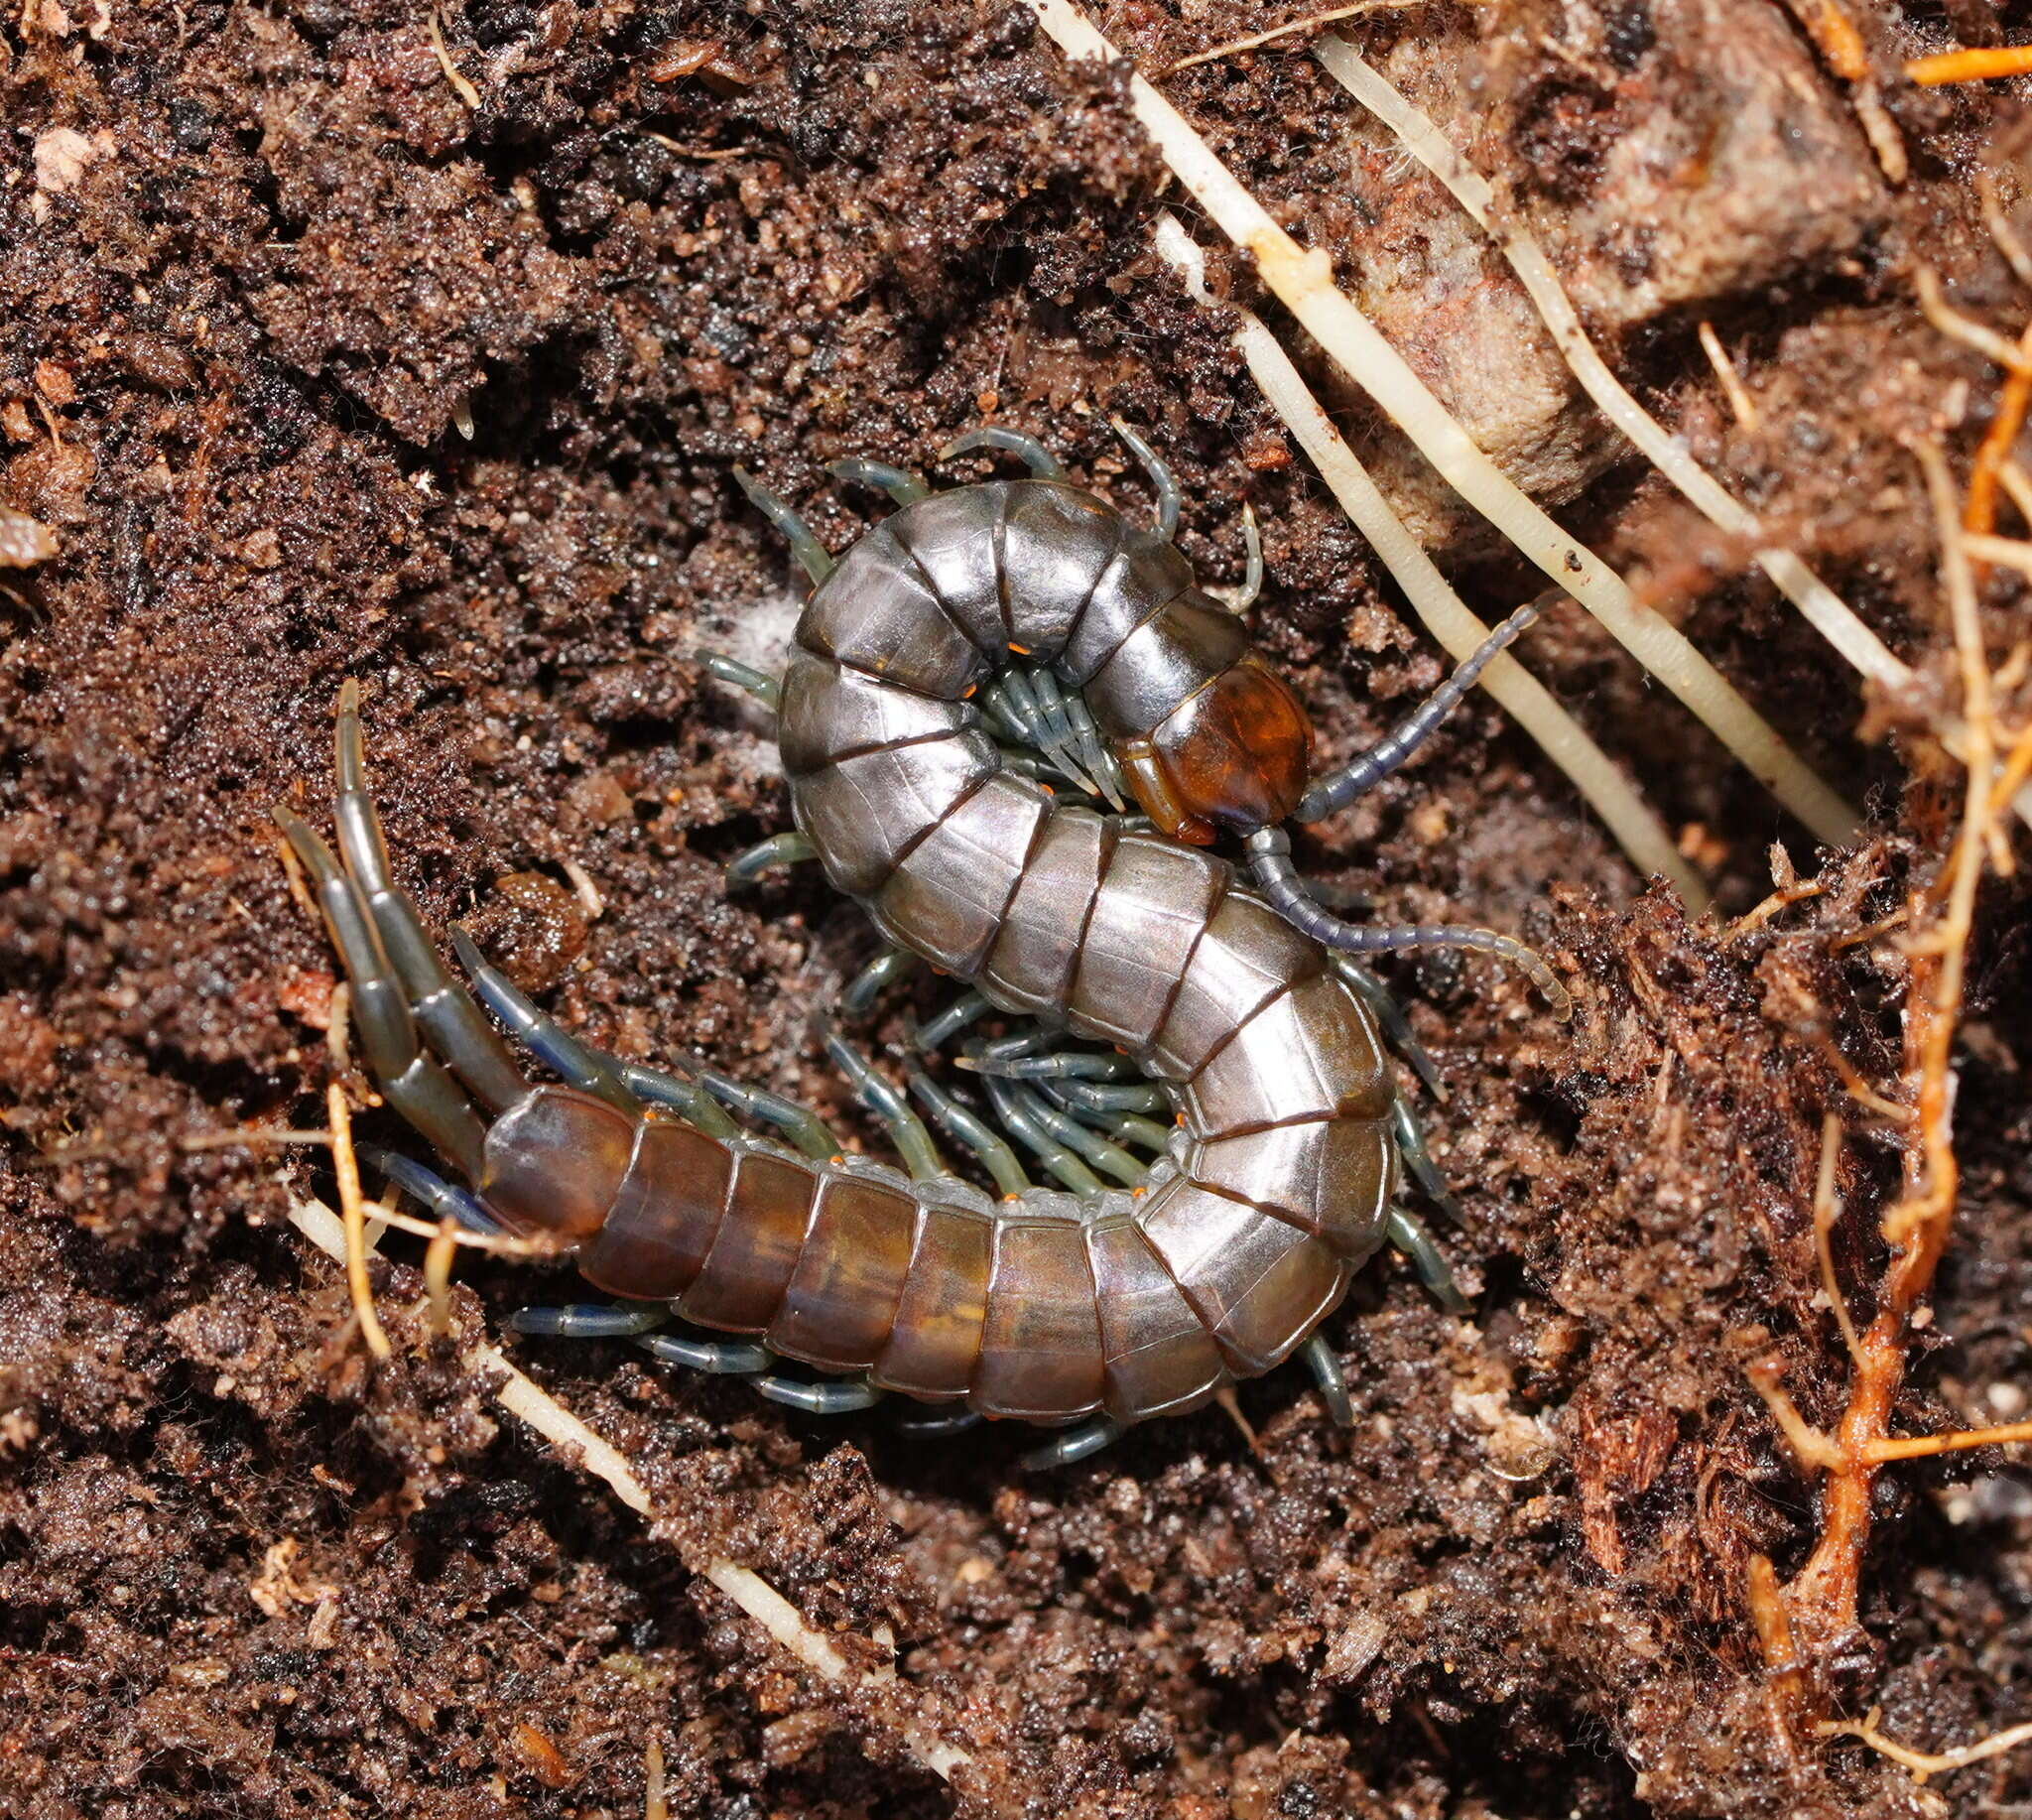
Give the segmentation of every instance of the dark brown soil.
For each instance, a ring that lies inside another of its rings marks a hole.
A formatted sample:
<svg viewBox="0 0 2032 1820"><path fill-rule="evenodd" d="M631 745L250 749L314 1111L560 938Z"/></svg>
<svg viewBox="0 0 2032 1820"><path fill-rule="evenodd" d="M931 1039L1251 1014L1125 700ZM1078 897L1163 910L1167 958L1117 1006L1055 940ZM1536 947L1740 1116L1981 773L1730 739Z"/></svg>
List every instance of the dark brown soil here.
<svg viewBox="0 0 2032 1820"><path fill-rule="evenodd" d="M1578 409L1500 268L1301 51L1194 69L1170 92L1514 467L1621 565L1874 820L1819 897L1730 942L1637 879L1556 771L1483 701L1306 857L1395 914L1445 913L1526 931L1576 982L1578 1018L1555 1026L1516 979L1441 955L1392 973L1453 1093L1431 1123L1468 1224L1447 1240L1477 1313L1453 1320L1395 1263L1373 1268L1327 1330L1350 1367L1360 1419L1337 1431L1295 1370L1244 1388L1259 1452L1218 1409L1144 1430L1083 1467L1024 1477L1021 1434L907 1444L880 1413L823 1424L599 1344L509 1342L515 1360L627 1454L672 1519L656 1532L522 1430L416 1317L418 1252L392 1239L375 1278L397 1356L368 1363L339 1276L285 1221L292 1193L331 1193L318 1153L192 1146L230 1127L321 1124L332 956L287 886L267 806L323 802L338 681L364 679L378 792L401 873L436 926L457 916L576 1029L632 1058L685 1049L854 1121L823 1064L820 1018L872 944L859 914L803 876L729 895L719 865L786 818L765 726L697 665L701 645L768 662L796 609L787 558L731 484L736 460L767 476L838 548L872 512L823 466L855 452L918 467L983 416L1027 427L1138 511L1108 414L1141 425L1180 469L1187 551L1209 577L1237 575L1244 499L1266 527L1261 638L1314 702L1336 759L1439 679L1441 663L1146 233L1169 188L1111 72L1067 68L1021 4L454 3L440 15L454 87L415 5L32 2L0 27L11 152L0 206L0 502L54 532L61 554L0 573L0 1799L8 1817L639 1815L654 1740L677 1815L1737 1816L2032 1812L2032 1755L2006 1756L1925 1789L1861 1747L1787 1731L1744 1608L1748 1557L1794 1571L1815 1537L1815 1501L1743 1374L1772 1350L1811 1419L1840 1412L1842 1344L1818 1293L1809 1215L1824 1107L1851 1123L1840 1267L1862 1297L1899 1143L1842 1092L1824 1043L1895 1091L1902 968L1885 942L1842 944L1939 863L1956 780L1909 730L1921 705L1871 703L1799 617ZM1884 183L1842 89L1774 5L1506 4L1413 12L1365 40L1540 226L1624 373L1952 704L1954 667L1920 488L1898 437L1936 427L1965 457L1988 426L1996 374L1925 327L1908 300L1920 262L2012 335L2027 306L1983 235L1969 175L1986 160L2011 200L2022 94L1886 87L1914 172ZM2020 1466L1982 1455L1885 1476L1858 1642L1831 1697L1936 1749L2032 1716L2032 1494ZM1958 1095L1964 1218L1897 1428L2017 1415L2032 1343L2025 896L2006 883L1984 895ZM1813 872L1811 844L1585 616L1559 608L1529 655L1743 909L1763 893L1774 839ZM840 1701L680 1563L716 1552L753 1566L846 1647L889 1625L904 1691L975 1761L949 1790L906 1755L891 1699ZM1490 615L1538 585L1424 483L1352 397L1345 419ZM1130 3L1104 21L1146 70L1267 21L1257 7ZM473 1335L572 1279L466 1258L457 1303ZM1735 428L1694 336L1713 320L1762 407L1759 431ZM1989 580L1991 658L2032 632L2023 590ZM1865 23L1884 76L1950 27ZM1962 0L1964 42L1998 26L1985 0ZM572 859L605 899L594 919L565 881ZM46 549L11 520L0 562Z"/></svg>

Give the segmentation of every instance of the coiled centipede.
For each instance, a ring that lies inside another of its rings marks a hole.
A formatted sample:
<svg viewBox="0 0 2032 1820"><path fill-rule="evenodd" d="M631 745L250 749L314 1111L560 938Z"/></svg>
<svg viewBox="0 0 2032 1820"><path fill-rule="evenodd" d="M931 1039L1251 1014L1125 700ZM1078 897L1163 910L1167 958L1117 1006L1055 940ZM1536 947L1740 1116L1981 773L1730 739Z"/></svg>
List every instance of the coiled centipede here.
<svg viewBox="0 0 2032 1820"><path fill-rule="evenodd" d="M1485 930L1356 928L1321 911L1294 877L1280 821L1323 814L1395 768L1530 614L1516 615L1392 736L1335 777L1308 786L1312 728L1298 698L1253 650L1237 616L1203 592L1173 542L1177 489L1142 440L1162 507L1151 533L1080 487L1029 438L989 428L952 446L1016 451L1033 472L933 493L917 477L864 460L834 470L889 489L901 508L834 562L785 506L741 475L815 580L781 682L717 662L773 706L797 834L766 844L765 858L812 853L896 946L970 983L987 1007L1122 1053L1043 1056L1034 1037L974 1047L1001 1121L1080 1192L1032 1186L998 1136L921 1075L913 1083L942 1125L976 1148L1004 1191L998 1198L947 1170L909 1105L837 1040L831 1046L898 1136L910 1173L843 1153L811 1113L712 1076L681 1077L617 1062L571 1038L455 935L471 991L444 968L392 872L365 782L356 685L340 696L335 816L341 859L287 809L277 819L308 868L352 985L362 1051L384 1096L470 1189L396 1155L380 1159L393 1179L465 1223L554 1237L589 1283L636 1306L525 1312L523 1330L631 1335L666 1359L762 1375L764 1390L814 1409L857 1408L885 1390L986 1416L1084 1426L1043 1453L1073 1459L1132 1423L1189 1409L1306 1346L1331 1403L1346 1406L1331 1352L1309 1339L1386 1235L1409 1249L1439 1294L1455 1297L1437 1250L1395 1200L1407 1122L1359 973L1334 952L1460 943L1520 958L1552 995L1565 996L1535 955ZM1133 1183L1106 1187L1051 1134L1123 1155L1077 1113L1110 1107L1164 1146ZM480 1007L484 1004L565 1082L533 1086ZM656 1332L672 1311L686 1323L757 1339L759 1346ZM792 1142L749 1133L726 1116L721 1101L772 1119ZM812 1385L769 1371L778 1357L853 1379ZM1206 845L1241 836L1257 890ZM1024 1079L1088 1082L1053 1111ZM1445 1194L1414 1137L1407 1153L1422 1181ZM1137 1115L1161 1105L1176 1116L1168 1135Z"/></svg>

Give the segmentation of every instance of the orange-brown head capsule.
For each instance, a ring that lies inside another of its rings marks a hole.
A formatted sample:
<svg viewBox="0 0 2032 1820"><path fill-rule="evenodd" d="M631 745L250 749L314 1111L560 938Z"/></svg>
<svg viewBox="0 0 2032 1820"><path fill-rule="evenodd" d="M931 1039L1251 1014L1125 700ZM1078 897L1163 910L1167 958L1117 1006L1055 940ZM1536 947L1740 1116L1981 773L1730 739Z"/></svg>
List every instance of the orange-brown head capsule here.
<svg viewBox="0 0 2032 1820"><path fill-rule="evenodd" d="M1174 709L1147 736L1121 742L1115 752L1137 801L1164 835L1196 845L1208 845L1222 827L1241 834L1283 821L1292 814L1306 791L1313 739L1309 715L1289 685L1252 652L1241 658Z"/></svg>

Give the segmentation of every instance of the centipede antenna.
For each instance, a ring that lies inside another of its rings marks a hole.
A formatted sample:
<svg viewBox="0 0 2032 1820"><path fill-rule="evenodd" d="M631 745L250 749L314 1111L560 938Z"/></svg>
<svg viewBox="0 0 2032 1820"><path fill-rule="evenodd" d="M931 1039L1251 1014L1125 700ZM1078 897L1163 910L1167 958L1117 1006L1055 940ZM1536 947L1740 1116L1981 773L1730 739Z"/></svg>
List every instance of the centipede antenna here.
<svg viewBox="0 0 2032 1820"><path fill-rule="evenodd" d="M1453 925L1423 925L1392 928L1350 924L1328 913L1309 894L1290 859L1290 840L1282 829L1258 829L1245 842L1253 884L1289 923L1326 947L1349 954L1370 954L1439 948L1457 948L1486 953L1504 959L1527 974L1562 1022L1571 1015L1573 999L1541 956L1521 942L1492 930Z"/></svg>
<svg viewBox="0 0 2032 1820"><path fill-rule="evenodd" d="M1168 542L1175 536L1181 515L1182 496L1173 472L1151 444L1120 417L1110 417L1111 426L1144 466L1157 495L1157 529Z"/></svg>
<svg viewBox="0 0 2032 1820"><path fill-rule="evenodd" d="M780 710L781 681L723 653L702 650L698 657L709 674L749 694L773 714Z"/></svg>
<svg viewBox="0 0 2032 1820"><path fill-rule="evenodd" d="M1003 426L983 425L963 434L939 452L937 458L941 463L949 462L961 455L982 450L991 450L1018 455L1036 477L1058 480L1068 479L1066 470L1041 443L1026 434Z"/></svg>
<svg viewBox="0 0 2032 1820"><path fill-rule="evenodd" d="M929 496L930 488L923 478L899 467L861 457L846 457L827 464L827 471L844 481L866 485L886 493L898 506L906 506Z"/></svg>
<svg viewBox="0 0 2032 1820"><path fill-rule="evenodd" d="M1491 633L1423 704L1386 736L1340 769L1312 782L1294 817L1302 823L1315 822L1361 796L1405 762L1455 708L1487 665L1539 617L1539 605L1535 601L1518 608Z"/></svg>
<svg viewBox="0 0 2032 1820"><path fill-rule="evenodd" d="M1203 585L1202 591L1220 601L1238 616L1246 613L1254 604L1260 593L1265 572L1260 529L1251 504L1245 500L1242 505L1245 570L1243 581L1238 585L1228 586Z"/></svg>
<svg viewBox="0 0 2032 1820"><path fill-rule="evenodd" d="M733 477L754 506L763 513L790 545L793 553L815 585L823 583L834 567L833 559L803 520L789 505L737 464L732 470Z"/></svg>

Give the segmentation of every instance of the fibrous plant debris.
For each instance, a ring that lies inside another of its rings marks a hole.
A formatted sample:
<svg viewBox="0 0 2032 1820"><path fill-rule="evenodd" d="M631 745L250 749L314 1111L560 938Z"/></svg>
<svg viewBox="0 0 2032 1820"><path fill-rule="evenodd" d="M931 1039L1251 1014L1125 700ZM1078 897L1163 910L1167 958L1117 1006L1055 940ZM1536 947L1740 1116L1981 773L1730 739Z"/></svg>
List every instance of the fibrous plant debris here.
<svg viewBox="0 0 2032 1820"><path fill-rule="evenodd" d="M727 892L719 863L786 824L767 737L697 666L701 646L773 666L796 608L784 558L728 480L736 461L786 492L835 550L867 522L824 464L856 454L917 467L985 416L1043 436L1080 479L1144 508L1109 420L1137 427L1180 470L1187 554L1217 585L1239 579L1252 514L1269 572L1251 627L1319 711L1325 763L1372 739L1442 675L1447 658L1257 385L1235 331L1152 247L1160 206L1286 357L1465 611L1489 622L1544 591L1544 574L1408 480L1419 461L1164 169L1122 67L1064 59L1025 6L459 6L424 9L28 8L0 26L16 180L0 190L0 506L41 528L0 580L0 1799L8 1815L1097 1814L1913 1815L2032 1800L2022 1596L2032 1536L2018 1456L2032 1279L2021 850L1999 810L2024 778L2026 455L2002 365L1927 324L1917 285L2017 357L2029 209L2009 88L1902 79L1980 19L1846 8L1417 5L1341 24L1534 234L1618 381L1903 667L1865 681L1597 419L1496 249L1309 54L1312 32L1187 64L1286 21L1240 5L1110 7L1093 15L1294 244L1320 260L1459 422L1517 398L1491 451L1868 826L1826 851L1582 610L1554 601L1521 655L1720 908L1711 923L1638 874L1555 763L1479 697L1418 765L1308 840L1307 864L1397 918L1467 911L1553 949L1581 1003L1556 1032L1518 981L1437 955L1392 972L1449 1094L1428 1115L1468 1224L1447 1241L1476 1314L1457 1323L1383 1261L1328 1327L1357 1403L1346 1432L1288 1374L1242 1388L1237 1410L1152 1426L1073 1473L1026 1480L1019 1434L931 1449L870 1416L827 1427L602 1345L504 1339L514 1307L579 1293L542 1260L461 1249L365 1200L355 1284L291 1224L308 1196L334 1204L332 1081L362 1141L407 1141L325 1041L346 1000L267 830L272 801L323 802L329 706L343 675L363 679L397 866L436 930L454 918L574 1028L633 1059L689 1051L853 1124L818 1033L871 936L813 879ZM1887 1215L1933 1202L1950 1084L1955 1223L1867 1439L1843 1421L1888 1291ZM481 1345L620 1462L597 1478L501 1412ZM1938 443L1963 514L1970 595L1951 598L1916 447ZM1996 737L1988 772L1942 750L1966 704L1971 609ZM748 1614L763 1611L849 1670L809 1672ZM1943 925L1967 935L1953 1031L1940 1006ZM1768 1364L1810 1456L1806 1472L1750 1376ZM1726 349L1756 422L1721 397L1698 325ZM1831 1604L1811 1563L1832 1532L1854 1557ZM1865 1529L1820 1494L1869 1481Z"/></svg>

